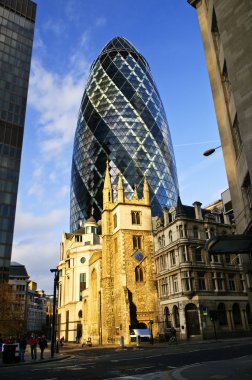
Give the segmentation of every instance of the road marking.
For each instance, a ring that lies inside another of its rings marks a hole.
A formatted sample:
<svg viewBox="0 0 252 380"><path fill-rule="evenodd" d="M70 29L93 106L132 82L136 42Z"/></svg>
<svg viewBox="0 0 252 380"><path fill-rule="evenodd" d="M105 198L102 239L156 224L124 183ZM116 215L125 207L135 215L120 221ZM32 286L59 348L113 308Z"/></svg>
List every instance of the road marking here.
<svg viewBox="0 0 252 380"><path fill-rule="evenodd" d="M201 350L197 349L195 350L188 351L191 352L197 352Z"/></svg>
<svg viewBox="0 0 252 380"><path fill-rule="evenodd" d="M146 356L145 358L152 358L164 356L161 354L159 355Z"/></svg>

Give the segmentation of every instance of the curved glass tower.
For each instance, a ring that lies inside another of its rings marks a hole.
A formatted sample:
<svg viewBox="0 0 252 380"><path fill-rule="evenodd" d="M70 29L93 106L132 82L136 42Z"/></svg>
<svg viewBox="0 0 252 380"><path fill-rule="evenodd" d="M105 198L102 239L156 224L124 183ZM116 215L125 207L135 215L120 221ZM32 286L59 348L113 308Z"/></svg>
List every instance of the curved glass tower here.
<svg viewBox="0 0 252 380"><path fill-rule="evenodd" d="M178 193L178 186L175 161L171 139L165 112L157 89L150 72L148 64L142 55L125 39L121 37L116 37L107 44L92 65L89 77L81 103L74 143L72 166L71 191L71 215L70 228L72 232L78 229L78 222L90 216L92 206L94 210L94 216L97 220L101 217L102 205L102 191L107 159L109 161L112 186L116 190L118 174L122 173L126 197L130 197L133 193L135 184L141 196L144 174L149 184L152 210L153 215L162 215L162 208L165 206L169 207L176 204Z"/></svg>

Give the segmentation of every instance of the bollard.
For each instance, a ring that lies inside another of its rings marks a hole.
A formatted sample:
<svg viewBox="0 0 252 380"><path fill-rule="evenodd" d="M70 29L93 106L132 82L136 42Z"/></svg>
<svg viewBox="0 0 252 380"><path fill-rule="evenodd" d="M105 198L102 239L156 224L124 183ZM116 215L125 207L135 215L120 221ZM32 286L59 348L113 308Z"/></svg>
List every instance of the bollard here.
<svg viewBox="0 0 252 380"><path fill-rule="evenodd" d="M120 347L123 348L124 348L124 336L121 336L120 339Z"/></svg>
<svg viewBox="0 0 252 380"><path fill-rule="evenodd" d="M141 338L139 334L136 338L137 346L138 347L140 347Z"/></svg>

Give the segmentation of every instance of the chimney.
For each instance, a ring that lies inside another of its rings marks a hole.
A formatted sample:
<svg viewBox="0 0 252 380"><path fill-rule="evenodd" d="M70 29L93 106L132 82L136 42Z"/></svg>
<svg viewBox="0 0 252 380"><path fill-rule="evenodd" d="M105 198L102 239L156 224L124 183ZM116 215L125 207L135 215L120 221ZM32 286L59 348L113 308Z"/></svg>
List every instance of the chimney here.
<svg viewBox="0 0 252 380"><path fill-rule="evenodd" d="M201 206L203 204L197 201L196 200L193 204L195 211L195 218L198 220L203 220Z"/></svg>

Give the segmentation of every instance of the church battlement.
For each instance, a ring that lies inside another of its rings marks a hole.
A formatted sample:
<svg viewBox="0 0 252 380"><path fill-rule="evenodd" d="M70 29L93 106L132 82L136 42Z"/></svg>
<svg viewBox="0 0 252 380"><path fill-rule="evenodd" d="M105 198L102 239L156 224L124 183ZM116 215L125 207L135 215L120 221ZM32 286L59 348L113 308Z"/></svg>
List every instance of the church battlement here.
<svg viewBox="0 0 252 380"><path fill-rule="evenodd" d="M113 196L113 192L110 175L109 170L109 164L107 160L107 164L105 177L103 191L103 210L111 210L119 204L126 204L133 205L137 206L137 205L141 206L145 205L146 206L150 206L150 201L149 188L147 180L144 175L143 193L143 197L139 199L136 184L134 188L134 192L133 197L129 198L124 195L124 189L122 176L120 173L118 177L117 192L117 199L118 200L114 201Z"/></svg>

